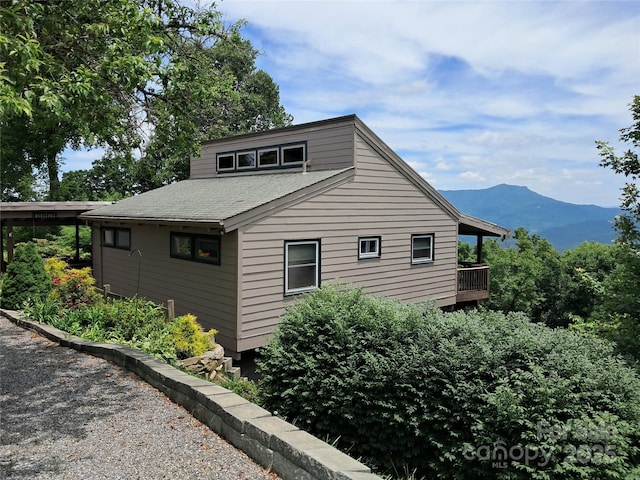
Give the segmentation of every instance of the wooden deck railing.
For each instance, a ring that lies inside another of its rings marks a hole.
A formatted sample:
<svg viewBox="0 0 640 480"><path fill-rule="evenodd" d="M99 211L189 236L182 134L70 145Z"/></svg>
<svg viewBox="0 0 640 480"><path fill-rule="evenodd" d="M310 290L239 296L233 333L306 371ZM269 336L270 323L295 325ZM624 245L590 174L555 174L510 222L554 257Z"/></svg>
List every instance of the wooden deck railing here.
<svg viewBox="0 0 640 480"><path fill-rule="evenodd" d="M458 269L458 284L457 301L462 302L486 299L489 297L489 267L484 264L479 266L471 266Z"/></svg>

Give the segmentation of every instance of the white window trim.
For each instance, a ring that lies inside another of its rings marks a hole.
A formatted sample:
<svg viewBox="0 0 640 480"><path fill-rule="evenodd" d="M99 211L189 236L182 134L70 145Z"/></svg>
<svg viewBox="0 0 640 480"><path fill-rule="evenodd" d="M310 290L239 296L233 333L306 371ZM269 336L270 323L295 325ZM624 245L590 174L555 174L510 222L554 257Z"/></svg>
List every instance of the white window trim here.
<svg viewBox="0 0 640 480"><path fill-rule="evenodd" d="M256 169L258 160L257 154L256 150L245 150L236 152L235 157L235 165L238 171ZM253 161L254 161L253 165L244 166L240 166L240 155L249 155L253 154Z"/></svg>
<svg viewBox="0 0 640 480"><path fill-rule="evenodd" d="M418 264L433 263L434 259L434 252L435 234L418 234L416 235L412 235L411 240L411 264ZM430 257L426 257L414 258L414 240L423 238L429 238L431 243L430 247Z"/></svg>
<svg viewBox="0 0 640 480"><path fill-rule="evenodd" d="M285 275L285 295L297 294L300 293L307 292L319 287L320 283L320 240L306 240L304 241L285 241L285 261L284 265ZM305 287L290 289L289 286L289 246L302 245L307 245L312 244L316 246L315 257L315 272L314 285Z"/></svg>
<svg viewBox="0 0 640 480"><path fill-rule="evenodd" d="M289 166L300 165L304 163L306 159L306 143L298 143L296 144L285 145L281 147L281 157L280 161L283 166ZM292 162L285 162L285 151L288 150L294 149L296 148L302 148L302 161Z"/></svg>
<svg viewBox="0 0 640 480"><path fill-rule="evenodd" d="M377 236L371 236L369 237L359 237L358 242L358 258L361 259L379 258L381 255L381 237ZM363 242L369 242L374 240L376 243L376 248L374 252L368 252L362 253L362 246Z"/></svg>
<svg viewBox="0 0 640 480"><path fill-rule="evenodd" d="M257 162L258 168L274 168L280 166L280 150L276 147L268 147L266 148L262 148L257 151ZM261 153L272 152L272 151L276 153L276 164L271 164L263 165L260 163L260 159Z"/></svg>
<svg viewBox="0 0 640 480"><path fill-rule="evenodd" d="M230 171L235 171L236 169L236 157L235 152L226 152L228 153L223 153L217 154L216 159L216 163L217 171L225 172ZM223 157L227 157L229 156L233 157L233 166L230 168L221 168L220 165L220 158Z"/></svg>

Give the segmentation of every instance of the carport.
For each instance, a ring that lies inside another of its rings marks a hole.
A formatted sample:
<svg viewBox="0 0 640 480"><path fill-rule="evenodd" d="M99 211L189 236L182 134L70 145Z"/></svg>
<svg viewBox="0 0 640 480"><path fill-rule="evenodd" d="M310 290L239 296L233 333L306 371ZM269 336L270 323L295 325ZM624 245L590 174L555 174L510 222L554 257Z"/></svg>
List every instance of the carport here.
<svg viewBox="0 0 640 480"><path fill-rule="evenodd" d="M75 225L76 235L75 261L79 261L79 227L84 223L78 219L79 214L110 204L110 202L0 202L0 223L1 227L0 240L0 246L1 272L6 271L6 265L12 261L14 250L13 228L17 226L26 226L30 227L43 226L52 226ZM4 254L5 242L6 240L7 262L4 261Z"/></svg>

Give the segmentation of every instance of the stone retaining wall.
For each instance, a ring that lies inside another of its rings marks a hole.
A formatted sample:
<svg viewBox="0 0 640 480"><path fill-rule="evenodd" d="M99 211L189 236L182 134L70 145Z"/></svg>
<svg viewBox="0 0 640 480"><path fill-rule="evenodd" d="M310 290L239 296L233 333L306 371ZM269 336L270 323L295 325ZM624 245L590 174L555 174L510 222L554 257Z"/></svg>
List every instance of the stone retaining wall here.
<svg viewBox="0 0 640 480"><path fill-rule="evenodd" d="M273 415L268 411L218 385L189 375L145 353L122 345L91 342L68 334L54 327L25 319L16 311L0 310L1 314L20 326L33 330L61 345L102 358L129 370L162 392L173 401L188 410L196 418L244 452L261 465L274 471L284 480L383 480L372 472L368 467L308 433Z"/></svg>

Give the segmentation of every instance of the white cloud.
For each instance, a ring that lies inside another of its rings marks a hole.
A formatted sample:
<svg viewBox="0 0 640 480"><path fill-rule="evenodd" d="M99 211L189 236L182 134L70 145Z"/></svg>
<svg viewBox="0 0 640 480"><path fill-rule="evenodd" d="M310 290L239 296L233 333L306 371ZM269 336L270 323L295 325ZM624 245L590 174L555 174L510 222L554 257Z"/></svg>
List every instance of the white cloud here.
<svg viewBox="0 0 640 480"><path fill-rule="evenodd" d="M465 180L473 182L480 182L485 181L485 179L480 173L476 172L468 171L466 171L460 174L459 173L459 177Z"/></svg>
<svg viewBox="0 0 640 480"><path fill-rule="evenodd" d="M532 2L304 1L233 1L218 4L228 19L246 18L250 24L246 32L263 55L258 62L281 87L281 101L298 123L356 112L379 136L421 172L429 172L429 181L441 188L520 181L536 191L569 201L616 204L620 180L599 166L594 140L617 141L619 129L632 123L627 106L638 91L640 72L640 3L620 1Z"/></svg>

